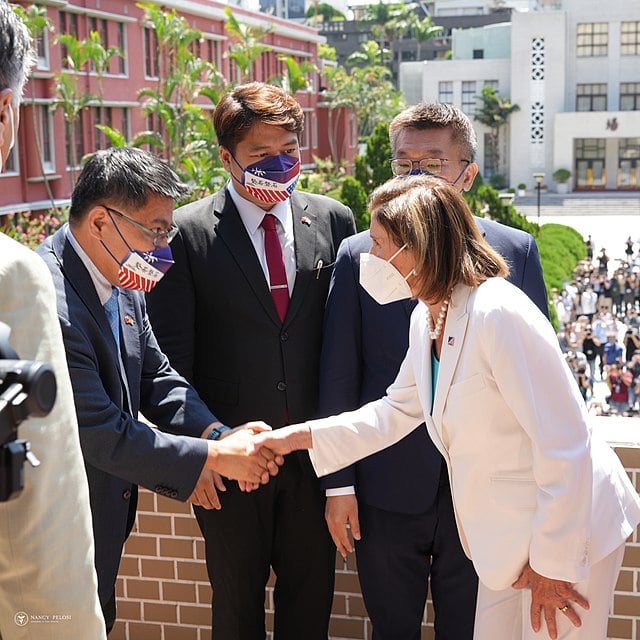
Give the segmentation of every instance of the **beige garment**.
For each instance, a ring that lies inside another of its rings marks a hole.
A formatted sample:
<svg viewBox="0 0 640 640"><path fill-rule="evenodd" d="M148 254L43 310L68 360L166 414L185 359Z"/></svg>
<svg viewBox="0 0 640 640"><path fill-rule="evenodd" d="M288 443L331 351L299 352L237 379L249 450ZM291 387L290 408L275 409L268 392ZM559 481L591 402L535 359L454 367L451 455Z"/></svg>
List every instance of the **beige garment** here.
<svg viewBox="0 0 640 640"><path fill-rule="evenodd" d="M24 491L15 499L0 503L0 637L4 640L101 640L105 638L104 623L98 601L88 488L79 442L78 429L62 338L56 311L56 300L51 276L43 261L33 252L0 233L0 320L11 327L10 345L21 359L43 361L52 365L57 378L57 399L52 411L45 418L29 418L20 424L18 437L29 440L42 465L34 469L27 462L24 467Z"/></svg>

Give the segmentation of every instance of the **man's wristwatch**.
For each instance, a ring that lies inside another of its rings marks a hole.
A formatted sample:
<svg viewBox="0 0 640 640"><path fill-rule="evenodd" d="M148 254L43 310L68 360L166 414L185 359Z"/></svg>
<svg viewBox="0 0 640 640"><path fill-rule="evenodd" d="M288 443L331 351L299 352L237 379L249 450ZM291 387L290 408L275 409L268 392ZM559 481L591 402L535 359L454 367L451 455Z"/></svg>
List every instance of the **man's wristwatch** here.
<svg viewBox="0 0 640 640"><path fill-rule="evenodd" d="M224 425L220 425L220 426L213 428L206 439L210 440L216 440L225 432L231 430L231 427Z"/></svg>

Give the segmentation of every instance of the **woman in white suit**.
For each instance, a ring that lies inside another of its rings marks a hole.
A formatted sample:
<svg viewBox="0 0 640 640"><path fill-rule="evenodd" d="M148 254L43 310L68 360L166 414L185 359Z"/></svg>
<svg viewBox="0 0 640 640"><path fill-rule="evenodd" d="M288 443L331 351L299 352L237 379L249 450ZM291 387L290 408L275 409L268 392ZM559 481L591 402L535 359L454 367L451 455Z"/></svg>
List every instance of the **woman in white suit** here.
<svg viewBox="0 0 640 640"><path fill-rule="evenodd" d="M370 198L372 250L361 262L361 283L380 304L410 296L421 300L411 318L409 350L397 378L384 397L353 412L260 434L255 441L281 453L308 448L317 474L325 475L398 441L423 421L447 463L460 538L480 577L474 638L478 640L522 640L537 637L544 620L549 638L601 640L606 637L608 611L626 540L640 521L640 500L613 450L590 433L583 400L561 353L552 327L526 295L503 279L509 268L482 238L463 198L445 182L423 176L394 179L377 189Z"/></svg>

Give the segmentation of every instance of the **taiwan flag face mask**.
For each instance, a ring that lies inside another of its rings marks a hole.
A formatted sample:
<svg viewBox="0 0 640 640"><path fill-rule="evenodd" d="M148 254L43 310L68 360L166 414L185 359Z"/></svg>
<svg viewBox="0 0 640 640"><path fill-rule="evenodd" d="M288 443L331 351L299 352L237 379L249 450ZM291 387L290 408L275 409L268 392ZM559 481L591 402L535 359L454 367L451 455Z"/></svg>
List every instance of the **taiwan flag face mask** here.
<svg viewBox="0 0 640 640"><path fill-rule="evenodd" d="M174 263L169 245L149 251L140 251L132 249L126 241L112 218L116 231L129 251L123 261L119 261L101 240L102 245L107 252L120 266L118 274L119 284L123 289L143 291L147 293L151 291Z"/></svg>
<svg viewBox="0 0 640 640"><path fill-rule="evenodd" d="M233 158L236 163L242 170L242 178L241 183L252 196L261 201L270 204L286 201L294 190L300 176L300 159L283 154L274 156L270 156L244 168Z"/></svg>

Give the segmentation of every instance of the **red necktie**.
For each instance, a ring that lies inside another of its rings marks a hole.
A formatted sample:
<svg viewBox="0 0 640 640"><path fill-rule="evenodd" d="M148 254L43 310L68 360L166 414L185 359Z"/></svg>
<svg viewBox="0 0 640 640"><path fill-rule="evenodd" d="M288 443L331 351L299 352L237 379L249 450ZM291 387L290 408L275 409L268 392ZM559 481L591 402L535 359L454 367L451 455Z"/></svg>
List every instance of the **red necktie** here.
<svg viewBox="0 0 640 640"><path fill-rule="evenodd" d="M286 316L289 301L289 294L285 267L282 250L276 227L276 219L274 215L266 213L260 225L264 230L265 254L268 268L271 294L278 314L283 323Z"/></svg>

